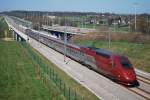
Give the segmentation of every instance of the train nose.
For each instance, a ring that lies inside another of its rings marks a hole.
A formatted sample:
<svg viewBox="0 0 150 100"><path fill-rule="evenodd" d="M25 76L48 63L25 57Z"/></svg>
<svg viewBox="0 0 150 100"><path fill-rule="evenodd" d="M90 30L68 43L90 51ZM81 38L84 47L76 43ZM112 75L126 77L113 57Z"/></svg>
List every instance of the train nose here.
<svg viewBox="0 0 150 100"><path fill-rule="evenodd" d="M127 82L130 82L135 81L135 77L127 76L124 77Z"/></svg>
<svg viewBox="0 0 150 100"><path fill-rule="evenodd" d="M124 78L126 82L132 82L136 80L136 76L134 72L133 71L129 71L129 72L124 73Z"/></svg>

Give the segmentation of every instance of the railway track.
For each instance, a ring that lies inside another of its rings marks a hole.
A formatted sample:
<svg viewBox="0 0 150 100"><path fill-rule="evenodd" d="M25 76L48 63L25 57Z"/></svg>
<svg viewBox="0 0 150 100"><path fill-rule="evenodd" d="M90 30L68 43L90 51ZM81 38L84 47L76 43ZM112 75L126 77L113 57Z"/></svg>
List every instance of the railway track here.
<svg viewBox="0 0 150 100"><path fill-rule="evenodd" d="M128 88L128 90L129 90L144 98L146 100L150 100L150 93L138 87L134 88Z"/></svg>
<svg viewBox="0 0 150 100"><path fill-rule="evenodd" d="M150 85L150 79L144 77L140 75L137 75L137 78L138 80L143 82L149 85Z"/></svg>
<svg viewBox="0 0 150 100"><path fill-rule="evenodd" d="M139 75L137 75L137 78L140 84L138 87L126 88L129 90L144 98L146 100L150 100L150 79L144 77ZM141 85L146 85L144 86L139 86ZM144 89L144 87L145 87L145 88Z"/></svg>

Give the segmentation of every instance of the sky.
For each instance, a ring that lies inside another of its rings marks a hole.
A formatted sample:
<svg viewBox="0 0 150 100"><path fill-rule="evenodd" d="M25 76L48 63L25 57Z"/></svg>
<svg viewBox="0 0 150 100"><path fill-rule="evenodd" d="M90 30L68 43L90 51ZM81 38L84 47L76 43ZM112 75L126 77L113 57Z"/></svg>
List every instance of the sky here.
<svg viewBox="0 0 150 100"><path fill-rule="evenodd" d="M107 12L114 13L129 14L133 14L135 10L134 8L135 8L134 4L135 2L139 5L136 6L137 12L138 13L149 13L150 15L150 0L0 0L0 12L4 11L21 10L39 11L65 11L82 12L103 12L101 13Z"/></svg>

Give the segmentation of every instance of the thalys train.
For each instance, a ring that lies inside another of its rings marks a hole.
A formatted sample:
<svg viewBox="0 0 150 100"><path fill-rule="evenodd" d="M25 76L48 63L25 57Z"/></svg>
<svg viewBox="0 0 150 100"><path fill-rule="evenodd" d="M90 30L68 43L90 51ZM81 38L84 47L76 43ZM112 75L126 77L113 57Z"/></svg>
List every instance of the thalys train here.
<svg viewBox="0 0 150 100"><path fill-rule="evenodd" d="M138 84L135 72L133 67L128 58L122 55L121 55L108 51L107 50L93 47L83 46L79 46L67 43L65 46L66 46L66 55L71 58L81 63L89 66L96 71L110 78L115 81L124 85L128 85L129 86ZM64 53L64 42L60 40L53 38L50 37L44 34L41 34L37 31L30 29L26 29L26 34L30 37L40 42L57 51L61 53Z"/></svg>

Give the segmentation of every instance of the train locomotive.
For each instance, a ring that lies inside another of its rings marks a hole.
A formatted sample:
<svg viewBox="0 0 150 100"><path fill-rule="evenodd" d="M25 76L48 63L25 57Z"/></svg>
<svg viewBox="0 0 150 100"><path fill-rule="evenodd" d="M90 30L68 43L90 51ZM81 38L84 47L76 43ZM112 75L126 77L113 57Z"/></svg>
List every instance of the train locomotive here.
<svg viewBox="0 0 150 100"><path fill-rule="evenodd" d="M116 81L117 82L127 86L136 85L138 84L135 72L133 67L131 63L127 57L122 55L117 54L103 49L87 46L79 46L72 44L67 43L66 46L66 55L71 58L81 63L89 66L94 70ZM57 51L61 53L64 53L64 42L60 40L53 38L50 37L45 34L41 34L37 31L30 29L26 29L26 34L30 37L40 42Z"/></svg>

